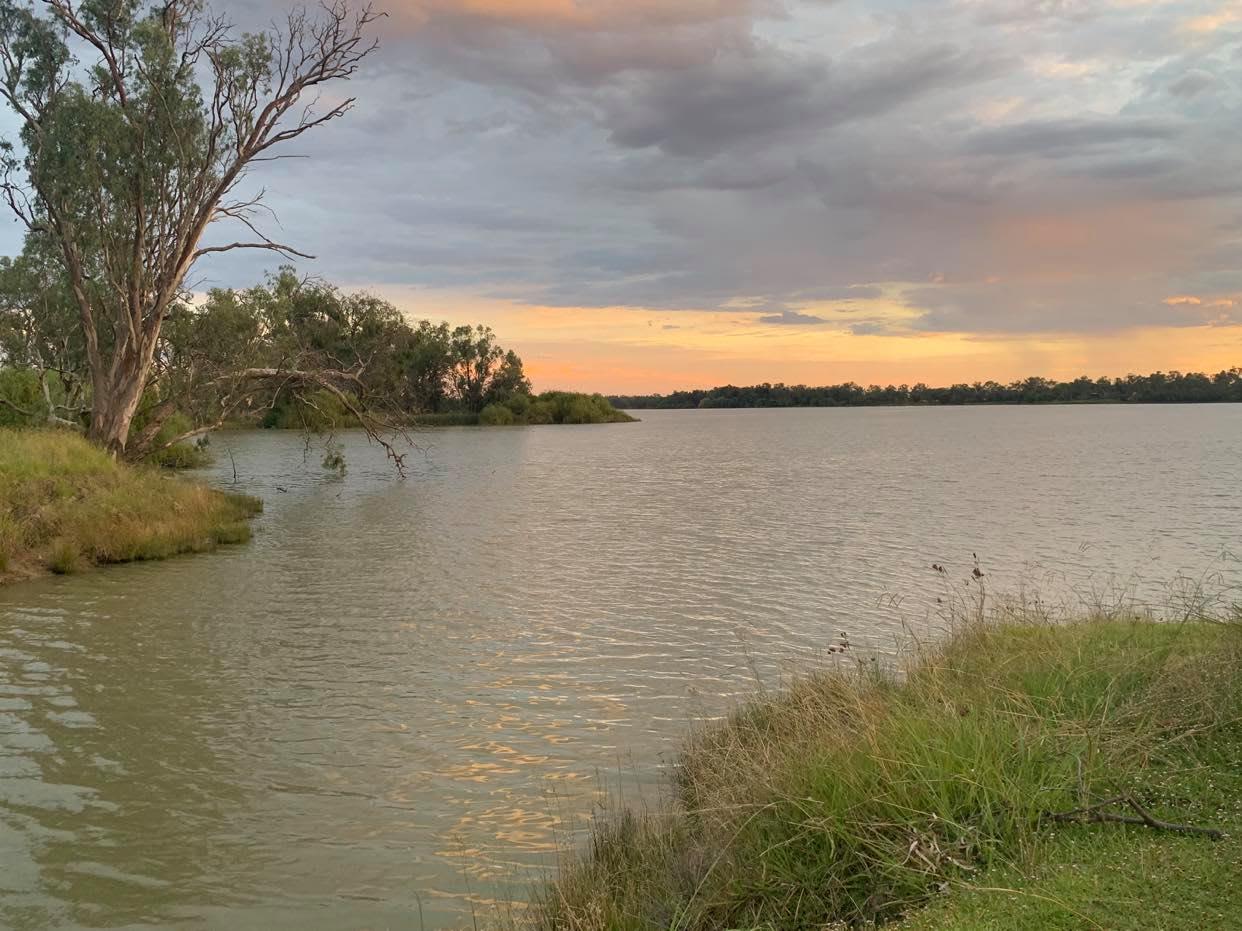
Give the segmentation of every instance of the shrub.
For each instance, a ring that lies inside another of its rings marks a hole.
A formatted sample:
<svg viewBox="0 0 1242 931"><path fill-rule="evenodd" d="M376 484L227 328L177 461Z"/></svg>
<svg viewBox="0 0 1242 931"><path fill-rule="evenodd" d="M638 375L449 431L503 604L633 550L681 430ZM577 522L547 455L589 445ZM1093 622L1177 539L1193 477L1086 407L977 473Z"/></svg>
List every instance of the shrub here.
<svg viewBox="0 0 1242 931"><path fill-rule="evenodd" d="M201 468L211 463L211 457L206 448L206 443L182 442L160 449L175 437L182 435L193 429L193 422L186 416L176 412L163 423L152 444L157 450L146 457L147 461L162 468L173 469ZM136 417L136 426L132 429L141 429L141 421Z"/></svg>
<svg viewBox="0 0 1242 931"><path fill-rule="evenodd" d="M0 427L11 426L38 426L43 420L43 415L46 410L46 403L41 392L38 376L34 371L25 369L0 368ZM14 408L30 412L34 416L27 416Z"/></svg>
<svg viewBox="0 0 1242 931"><path fill-rule="evenodd" d="M555 406L549 402L542 400L536 400L531 405L527 415L527 422L532 425L544 425L556 423L555 414Z"/></svg>
<svg viewBox="0 0 1242 931"><path fill-rule="evenodd" d="M530 410L533 400L530 395L523 393L518 393L509 397L503 402L504 406L512 412L516 422L525 422Z"/></svg>
<svg viewBox="0 0 1242 931"><path fill-rule="evenodd" d="M513 411L507 406L499 404L492 404L483 408L479 415L479 424L485 426L503 426L515 424L515 416Z"/></svg>
<svg viewBox="0 0 1242 931"><path fill-rule="evenodd" d="M179 470L205 467L211 463L212 458L205 445L182 442L150 454L146 459L152 464L166 469Z"/></svg>
<svg viewBox="0 0 1242 931"><path fill-rule="evenodd" d="M75 543L68 539L63 538L54 542L50 548L47 559L48 568L55 574L61 575L74 573L81 570L83 560L81 551Z"/></svg>

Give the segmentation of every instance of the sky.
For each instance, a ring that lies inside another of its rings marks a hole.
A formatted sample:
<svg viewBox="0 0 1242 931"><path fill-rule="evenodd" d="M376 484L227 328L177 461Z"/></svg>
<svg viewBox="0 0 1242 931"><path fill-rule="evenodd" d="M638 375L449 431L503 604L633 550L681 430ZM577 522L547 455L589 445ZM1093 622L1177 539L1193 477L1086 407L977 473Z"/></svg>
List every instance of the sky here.
<svg viewBox="0 0 1242 931"><path fill-rule="evenodd" d="M270 163L254 173L280 218L279 238L317 256L300 270L387 297L412 317L486 323L523 356L536 387L635 393L758 381L902 383L1222 368L1242 364L1242 1L1233 0L390 0L378 50L344 92L358 96L353 113L298 142L303 159ZM208 285L246 286L274 262L261 252L204 262L195 277ZM224 9L242 23L281 13L277 0L235 1Z"/></svg>

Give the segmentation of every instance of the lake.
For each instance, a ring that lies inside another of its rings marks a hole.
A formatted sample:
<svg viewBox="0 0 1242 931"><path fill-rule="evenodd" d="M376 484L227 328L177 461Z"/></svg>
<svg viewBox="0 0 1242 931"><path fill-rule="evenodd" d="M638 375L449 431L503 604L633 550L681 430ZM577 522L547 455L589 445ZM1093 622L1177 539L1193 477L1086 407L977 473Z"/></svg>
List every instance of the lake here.
<svg viewBox="0 0 1242 931"><path fill-rule="evenodd" d="M844 631L859 655L889 655L906 630L933 635L944 601L966 596L976 561L991 589L1054 601L1133 599L1181 603L1195 586L1220 594L1242 583L1242 406L971 408L641 412L637 425L423 431L404 481L360 435L345 435L348 475L331 477L295 433L241 433L216 436L212 480L265 498L253 544L160 564L127 566L0 589L0 927L161 927L286 929L420 928L468 926L507 899L519 899L606 783L648 794L691 720L723 713L741 697L819 662Z"/></svg>

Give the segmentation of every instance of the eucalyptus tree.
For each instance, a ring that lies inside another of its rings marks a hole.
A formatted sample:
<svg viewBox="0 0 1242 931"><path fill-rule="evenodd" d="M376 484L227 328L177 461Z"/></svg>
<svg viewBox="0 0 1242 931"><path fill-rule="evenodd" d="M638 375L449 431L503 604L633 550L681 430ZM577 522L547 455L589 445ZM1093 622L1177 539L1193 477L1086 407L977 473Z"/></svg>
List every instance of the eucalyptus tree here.
<svg viewBox="0 0 1242 931"><path fill-rule="evenodd" d="M134 450L149 454L215 430L231 419L253 419L284 405L302 409L304 422L326 419L318 408L324 400L369 430L377 430L385 410L399 407L406 386L402 355L412 331L394 306L366 292L347 294L327 283L300 277L287 266L259 285L245 290L216 289L194 305L176 305L171 310L160 352L156 354L152 386L130 442ZM174 412L190 418L190 428L163 436L156 445L165 416ZM377 433L372 436L401 464L391 445Z"/></svg>
<svg viewBox="0 0 1242 931"><path fill-rule="evenodd" d="M293 256L303 254L261 232L262 193L243 193L249 169L284 156L275 150L350 111L355 98L322 93L326 87L350 79L377 44L370 34L378 15L370 6L352 10L344 0L331 0L316 16L299 9L267 32L240 34L198 0L40 0L36 5L0 0L0 94L20 120L20 139L2 146L0 191L31 235L53 244L76 314L89 379L89 437L118 454L126 451L133 419L152 378L169 312L186 301L186 276L204 256L248 248ZM234 380L297 379L321 383L356 380L358 372L300 369L293 359L278 365L220 375ZM241 235L206 244L205 233L220 221L230 223Z"/></svg>
<svg viewBox="0 0 1242 931"><path fill-rule="evenodd" d="M452 331L449 345L451 366L449 375L455 395L466 410L478 413L487 405L516 393L530 393L530 384L525 375L521 359L512 351L507 352L497 344L494 332L488 327L481 325L474 327L462 325Z"/></svg>

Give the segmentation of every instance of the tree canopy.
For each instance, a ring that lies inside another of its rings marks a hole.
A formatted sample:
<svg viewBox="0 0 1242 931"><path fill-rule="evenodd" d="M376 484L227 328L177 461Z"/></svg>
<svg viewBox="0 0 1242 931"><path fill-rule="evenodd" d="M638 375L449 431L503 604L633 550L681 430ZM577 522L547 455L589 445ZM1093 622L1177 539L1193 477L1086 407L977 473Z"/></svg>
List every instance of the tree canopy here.
<svg viewBox="0 0 1242 931"><path fill-rule="evenodd" d="M512 402L523 415L532 389L518 354L501 346L490 327L427 322L410 323L392 304L366 292L347 293L323 281L301 277L293 267L285 267L248 289L213 289L200 299L171 304L127 443L127 453L136 459L195 438L231 422L320 429L382 421L397 427L421 415L463 415L474 421L484 409ZM56 420L74 424L89 416L90 366L72 321L74 309L55 264L41 265L29 251L15 259L0 259L0 417L23 423ZM551 407L544 418L529 422L575 422Z"/></svg>
<svg viewBox="0 0 1242 931"><path fill-rule="evenodd" d="M89 379L77 402L86 404L91 438L117 453L127 449L132 421L149 388L157 357L168 354L162 332L174 306L187 300L186 277L202 257L239 249L260 249L291 256L302 254L262 233L263 193L248 190L244 184L251 167L282 156L273 150L350 111L354 100L334 94L322 109L316 105L325 86L350 79L376 46L367 33L378 15L367 6L353 12L342 0L326 3L316 17L296 9L279 29L240 35L199 0L45 0L37 6L0 0L0 95L20 121L20 137L0 147L0 192L29 232L23 270L38 274L53 260L61 268L57 312L71 307ZM231 225L235 231L211 242L204 238L214 224Z"/></svg>

